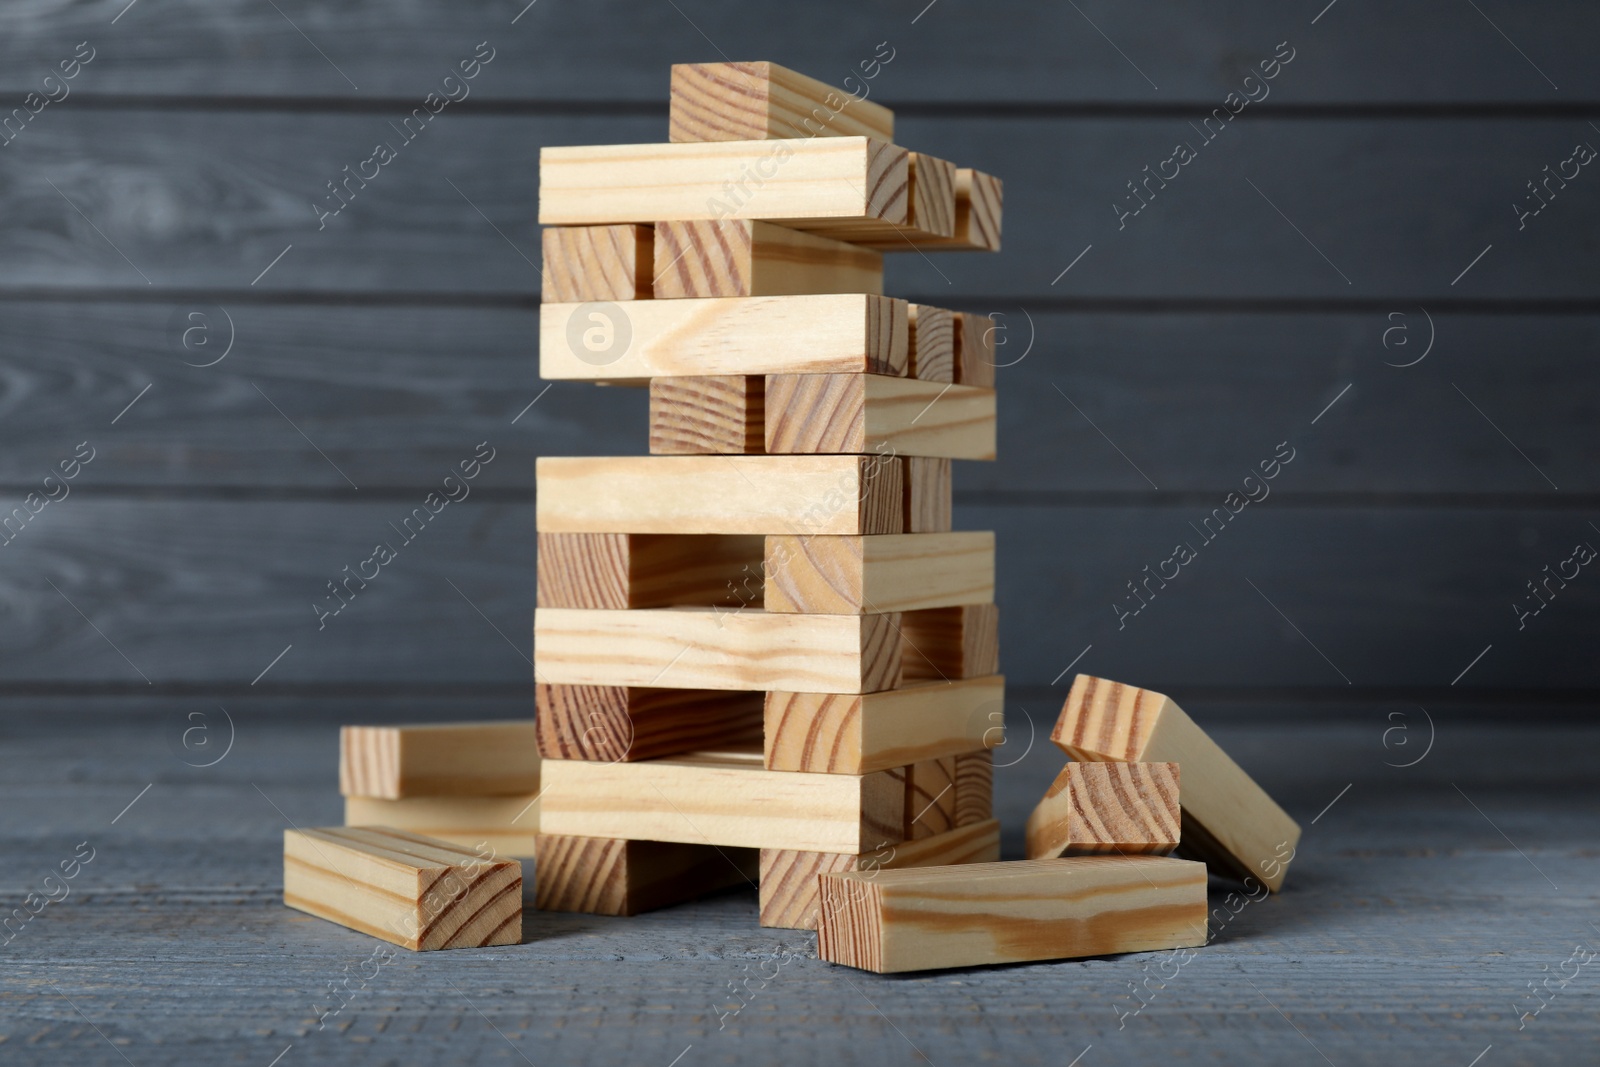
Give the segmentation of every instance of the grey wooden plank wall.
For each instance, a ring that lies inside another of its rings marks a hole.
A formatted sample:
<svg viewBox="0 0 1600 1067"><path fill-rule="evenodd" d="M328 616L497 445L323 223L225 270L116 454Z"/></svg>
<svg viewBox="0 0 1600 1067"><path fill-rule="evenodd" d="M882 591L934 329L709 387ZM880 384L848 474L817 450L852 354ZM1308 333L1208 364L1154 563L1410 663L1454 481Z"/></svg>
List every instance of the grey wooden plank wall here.
<svg viewBox="0 0 1600 1067"><path fill-rule="evenodd" d="M1583 166L1533 199L1528 188L1600 138L1599 8L1578 2L1361 4L1036 4L970 0L879 4L473 2L28 2L0 14L0 371L0 504L8 514L84 441L95 458L0 550L0 699L126 694L339 701L406 692L524 711L533 574L533 457L644 451L642 394L536 380L536 164L541 145L662 140L671 61L767 57L838 82L887 42L894 56L870 84L873 96L899 109L899 141L1006 178L1006 250L999 256L896 257L891 292L1004 315L1001 462L958 469L958 525L999 531L1004 661L1020 696L1043 718L1068 664L1176 691L1219 709L1318 700L1339 706L1576 707L1596 696L1600 579L1583 569L1537 613L1527 587L1600 535L1599 176ZM339 615L319 622L312 604L482 441L496 454L477 482ZM312 207L344 166L360 159L483 41L494 53L470 88L325 228ZM1211 544L1194 530L1283 441L1295 459ZM1294 56L1213 143L1194 130L1261 61ZM1127 187L1184 141L1199 151L1135 216ZM1199 554L1145 604L1127 590L1185 541ZM46 76L93 50L66 85ZM29 118L26 94L60 97Z"/></svg>

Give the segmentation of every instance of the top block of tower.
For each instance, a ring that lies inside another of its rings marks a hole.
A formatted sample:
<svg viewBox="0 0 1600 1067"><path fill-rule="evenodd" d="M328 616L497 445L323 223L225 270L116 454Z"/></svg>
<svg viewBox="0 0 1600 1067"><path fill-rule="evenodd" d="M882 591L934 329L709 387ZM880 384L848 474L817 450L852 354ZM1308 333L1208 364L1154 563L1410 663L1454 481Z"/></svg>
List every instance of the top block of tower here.
<svg viewBox="0 0 1600 1067"><path fill-rule="evenodd" d="M824 136L869 136L885 142L893 140L893 112L882 106L837 90L817 80L770 62L674 64L671 75L670 140L674 143Z"/></svg>

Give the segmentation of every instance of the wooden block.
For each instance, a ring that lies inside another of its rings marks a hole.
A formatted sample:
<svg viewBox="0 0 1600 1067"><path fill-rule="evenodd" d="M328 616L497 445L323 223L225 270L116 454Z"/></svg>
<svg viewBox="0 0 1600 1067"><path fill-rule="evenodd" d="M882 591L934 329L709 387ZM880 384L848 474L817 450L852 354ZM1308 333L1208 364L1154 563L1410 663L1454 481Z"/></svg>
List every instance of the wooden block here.
<svg viewBox="0 0 1600 1067"><path fill-rule="evenodd" d="M651 454L760 454L764 452L764 376L721 375L717 376L654 378L649 385L649 450Z"/></svg>
<svg viewBox="0 0 1600 1067"><path fill-rule="evenodd" d="M290 829L284 831L284 904L413 951L518 944L522 934L522 864L481 854L436 839L388 827Z"/></svg>
<svg viewBox="0 0 1600 1067"><path fill-rule="evenodd" d="M760 606L763 586L761 575L764 541L759 536L598 533L541 533L537 535L537 606L610 609L649 608L683 605L741 607Z"/></svg>
<svg viewBox="0 0 1600 1067"><path fill-rule="evenodd" d="M902 667L904 680L953 680L995 674L998 670L998 610L994 604L977 604L906 612L900 616Z"/></svg>
<svg viewBox="0 0 1600 1067"><path fill-rule="evenodd" d="M539 681L575 685L634 686L751 691L784 690L833 693L866 693L895 687L900 681L899 617L895 615L817 615L771 614L756 610L728 611L683 608L622 611L539 608L534 618L534 669Z"/></svg>
<svg viewBox="0 0 1600 1067"><path fill-rule="evenodd" d="M554 760L547 762L540 824L545 833L748 847L859 854L902 839L905 789L902 777L886 770L862 776L773 772L763 769L758 750L746 754L706 753L633 763L601 763Z"/></svg>
<svg viewBox="0 0 1600 1067"><path fill-rule="evenodd" d="M537 791L539 784L539 758L533 721L512 721L395 726L344 726L340 735L340 793L388 799L442 794L467 795L527 794Z"/></svg>
<svg viewBox="0 0 1600 1067"><path fill-rule="evenodd" d="M1001 244L1003 185L999 178L968 168L957 168L955 172L955 222L953 235L946 240L930 239L919 244L925 250L999 252Z"/></svg>
<svg viewBox="0 0 1600 1067"><path fill-rule="evenodd" d="M673 65L671 74L669 136L673 143L829 136L871 136L887 141L893 137L893 112L883 106L837 90L817 80L770 62L730 62Z"/></svg>
<svg viewBox="0 0 1600 1067"><path fill-rule="evenodd" d="M886 251L914 251L926 243L948 242L953 238L956 213L956 168L949 162L921 153L911 152L907 158L907 180L909 204L904 221L856 217L815 221L806 225L812 231L837 237L865 247Z"/></svg>
<svg viewBox="0 0 1600 1067"><path fill-rule="evenodd" d="M900 767L925 759L975 752L1003 742L1004 677L994 676L952 682L927 682L871 694L843 695L773 691L765 695L764 765L770 770L857 774Z"/></svg>
<svg viewBox="0 0 1600 1067"><path fill-rule="evenodd" d="M1050 739L1074 759L1086 761L1173 762L1183 767L1180 854L1203 860L1217 872L1236 879L1256 878L1274 892L1280 889L1301 828L1167 695L1081 674L1075 680Z"/></svg>
<svg viewBox="0 0 1600 1067"><path fill-rule="evenodd" d="M784 374L766 376L765 440L767 453L850 453L992 460L995 456L996 404L995 390L874 374Z"/></svg>
<svg viewBox="0 0 1600 1067"><path fill-rule="evenodd" d="M818 946L821 959L881 973L1086 957L1204 945L1207 935L1205 866L1198 863L1163 857L1089 857L824 874L819 878L822 904Z"/></svg>
<svg viewBox="0 0 1600 1067"><path fill-rule="evenodd" d="M959 754L954 757L955 803L955 825L965 826L990 819L993 815L993 752L987 750Z"/></svg>
<svg viewBox="0 0 1600 1067"><path fill-rule="evenodd" d="M816 929L820 913L818 875L828 873L935 866L998 861L1000 853L1000 824L991 820L922 839L884 847L862 855L835 854L764 848L760 853L760 924L764 927Z"/></svg>
<svg viewBox="0 0 1600 1067"><path fill-rule="evenodd" d="M996 358L994 322L990 316L970 313L961 313L956 316L955 381L962 384L992 388L995 383Z"/></svg>
<svg viewBox="0 0 1600 1067"><path fill-rule="evenodd" d="M909 376L920 380L947 383L954 382L955 313L928 305L910 304L908 308Z"/></svg>
<svg viewBox="0 0 1600 1067"><path fill-rule="evenodd" d="M883 255L848 243L760 221L732 219L656 222L654 292L657 298L739 297L839 293L882 294Z"/></svg>
<svg viewBox="0 0 1600 1067"><path fill-rule="evenodd" d="M903 458L905 494L904 499L903 530L908 533L950 532L952 524L952 502L953 488L951 463L950 459L912 456Z"/></svg>
<svg viewBox="0 0 1600 1067"><path fill-rule="evenodd" d="M906 507L901 460L891 457L829 456L660 456L656 457L540 457L536 462L536 519L540 532L610 532L699 534L872 534L901 532Z"/></svg>
<svg viewBox="0 0 1600 1067"><path fill-rule="evenodd" d="M465 848L490 850L497 856L534 857L540 818L539 792L529 795L489 796L426 796L390 799L346 795L344 803L345 825L350 827L391 826L434 837Z"/></svg>
<svg viewBox="0 0 1600 1067"><path fill-rule="evenodd" d="M546 759L575 759L602 762L637 761L699 750L762 743L764 694L756 692L733 692L612 686L579 686L536 684L538 750Z"/></svg>
<svg viewBox="0 0 1600 1067"><path fill-rule="evenodd" d="M1179 844L1179 766L1175 763L1072 762L1063 769L1030 816L1026 829L1027 853L1029 859L1048 859L1070 854L1113 853L1168 853Z"/></svg>
<svg viewBox="0 0 1600 1067"><path fill-rule="evenodd" d="M543 260L541 298L545 302L630 301L652 297L652 281L654 232L652 226L635 224L546 228L542 235Z"/></svg>
<svg viewBox="0 0 1600 1067"><path fill-rule="evenodd" d="M787 373L877 373L903 377L908 367L907 303L874 294L855 293L642 301L600 310L583 304L547 303L540 305L540 377L567 380L637 379L661 377Z"/></svg>
<svg viewBox="0 0 1600 1067"><path fill-rule="evenodd" d="M862 536L818 536L770 535L765 539L764 604L767 611L824 614L879 613L992 602L994 585L994 534L986 531Z"/></svg>
<svg viewBox="0 0 1600 1067"><path fill-rule="evenodd" d="M906 817L905 839L909 841L919 840L948 832L956 827L955 756L921 761L910 766L907 780Z"/></svg>
<svg viewBox="0 0 1600 1067"><path fill-rule="evenodd" d="M754 882L759 874L759 853L754 849L720 848L706 845L554 835L545 835L541 841L540 857L535 869L536 892L535 905L539 910L617 916L628 916L681 903L712 892Z"/></svg>
<svg viewBox="0 0 1600 1067"><path fill-rule="evenodd" d="M844 136L692 143L543 147L539 155L539 223L546 226L654 222L658 220L756 219L813 231L822 220L864 220L905 225L910 205L908 152L873 136Z"/></svg>

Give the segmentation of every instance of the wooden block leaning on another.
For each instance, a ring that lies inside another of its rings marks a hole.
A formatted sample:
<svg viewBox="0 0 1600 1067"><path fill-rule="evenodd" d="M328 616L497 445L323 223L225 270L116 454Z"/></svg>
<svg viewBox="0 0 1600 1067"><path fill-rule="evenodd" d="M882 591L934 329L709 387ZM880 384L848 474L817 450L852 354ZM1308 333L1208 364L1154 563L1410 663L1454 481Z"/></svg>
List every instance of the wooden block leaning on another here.
<svg viewBox="0 0 1600 1067"><path fill-rule="evenodd" d="M655 224L653 292L656 298L742 297L840 293L882 294L883 255L856 245L755 220L709 219L705 220L659 221Z"/></svg>
<svg viewBox="0 0 1600 1067"><path fill-rule="evenodd" d="M1256 783L1169 698L1162 694L1080 674L1076 678L1050 739L1074 759L1087 761L1170 762L1182 765L1180 854L1204 860L1216 872L1235 879L1256 878L1273 891L1280 890L1300 835L1300 828Z"/></svg>
<svg viewBox="0 0 1600 1067"><path fill-rule="evenodd" d="M1028 859L1047 859L1069 854L1114 853L1168 853L1179 845L1179 766L1175 763L1076 762L1067 764L1028 818L1026 838Z"/></svg>
<svg viewBox="0 0 1600 1067"><path fill-rule="evenodd" d="M343 795L393 799L432 795L494 795L535 793L539 785L539 759L533 721L512 721L394 726L344 726L340 733L340 790Z"/></svg>
<svg viewBox="0 0 1600 1067"><path fill-rule="evenodd" d="M388 799L354 796L345 796L345 823L347 827L393 827L439 839L464 848L484 850L495 856L527 858L535 856L540 816L538 792L530 795L490 796L429 796Z"/></svg>
<svg viewBox="0 0 1600 1067"><path fill-rule="evenodd" d="M631 762L702 750L762 743L763 693L608 686L536 684L536 688L538 750L546 759L572 759L602 762Z"/></svg>
<svg viewBox="0 0 1600 1067"><path fill-rule="evenodd" d="M994 460L996 447L996 397L993 389L873 374L784 374L767 376L765 390L765 446L768 453L842 453L887 454L982 460Z"/></svg>
<svg viewBox="0 0 1600 1067"><path fill-rule="evenodd" d="M774 691L765 694L764 763L769 770L856 774L901 767L921 760L979 752L1003 742L1004 677L996 675L952 682L927 682L875 693L850 695Z"/></svg>
<svg viewBox="0 0 1600 1067"><path fill-rule="evenodd" d="M542 235L543 262L541 300L548 303L608 301L630 301L652 297L654 230L646 224L611 225L545 228Z"/></svg>
<svg viewBox="0 0 1600 1067"><path fill-rule="evenodd" d="M765 539L757 535L588 533L541 533L537 535L537 607L629 609L690 605L734 607L760 606L763 589L761 573Z"/></svg>
<svg viewBox="0 0 1600 1067"><path fill-rule="evenodd" d="M540 910L616 916L628 916L684 902L723 889L754 883L759 873L759 852L749 849L680 843L554 835L545 835L541 840L540 859L535 868L535 906Z"/></svg>
<svg viewBox="0 0 1600 1067"><path fill-rule="evenodd" d="M1084 957L1204 945L1207 933L1205 866L1199 863L1152 856L1089 857L824 874L820 877L821 909L818 950L824 960L880 973Z"/></svg>
<svg viewBox="0 0 1600 1067"><path fill-rule="evenodd" d="M765 543L763 604L768 611L832 614L878 613L989 603L994 599L994 533L989 531L961 531L944 533L861 536L821 536L767 535Z"/></svg>
<svg viewBox="0 0 1600 1067"><path fill-rule="evenodd" d="M732 141L783 138L866 135L892 141L894 122L892 110L849 93L843 93L815 79L770 62L673 64L670 85L669 137L672 142Z"/></svg>
<svg viewBox="0 0 1600 1067"><path fill-rule="evenodd" d="M284 902L288 906L412 950L426 950L515 944L521 941L522 865L514 860L498 860L429 837L382 827L294 829L284 831Z"/></svg>

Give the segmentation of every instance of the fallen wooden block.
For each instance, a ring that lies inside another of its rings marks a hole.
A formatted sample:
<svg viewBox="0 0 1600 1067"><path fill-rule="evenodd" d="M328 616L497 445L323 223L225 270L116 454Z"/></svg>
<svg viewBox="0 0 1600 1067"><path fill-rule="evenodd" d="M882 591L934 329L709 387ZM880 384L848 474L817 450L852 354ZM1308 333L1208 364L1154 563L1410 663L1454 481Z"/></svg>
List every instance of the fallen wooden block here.
<svg viewBox="0 0 1600 1067"><path fill-rule="evenodd" d="M546 302L630 301L652 297L652 280L654 232L651 226L635 224L546 228L542 235L543 258L541 299Z"/></svg>
<svg viewBox="0 0 1600 1067"><path fill-rule="evenodd" d="M956 313L927 305L909 304L908 309L908 373L910 377L925 381L949 383L954 381L955 327Z"/></svg>
<svg viewBox="0 0 1600 1067"><path fill-rule="evenodd" d="M955 381L962 384L992 388L995 382L996 355L995 325L991 316L960 312L956 317L955 368Z"/></svg>
<svg viewBox="0 0 1600 1067"><path fill-rule="evenodd" d="M1206 872L1203 864L1162 857L1089 857L823 874L820 878L821 914L817 951L824 960L879 973L886 973L1082 957L1199 946L1206 942Z"/></svg>
<svg viewBox="0 0 1600 1067"><path fill-rule="evenodd" d="M1074 759L1087 761L1170 762L1182 765L1180 854L1201 859L1219 873L1238 879L1255 878L1275 892L1280 889L1300 834L1300 827L1166 695L1081 674L1075 680L1050 739Z"/></svg>
<svg viewBox="0 0 1600 1067"><path fill-rule="evenodd" d="M903 680L954 680L998 673L998 608L992 604L969 604L958 606L908 611L899 616Z"/></svg>
<svg viewBox="0 0 1600 1067"><path fill-rule="evenodd" d="M539 681L574 685L633 686L753 691L786 690L809 692L861 693L893 688L900 680L899 622L895 615L817 615L771 614L757 610L728 611L684 608L623 611L539 608L534 618L534 670Z"/></svg>
<svg viewBox="0 0 1600 1067"><path fill-rule="evenodd" d="M540 457L536 462L536 520L540 532L598 532L702 534L872 534L901 532L908 508L901 460L894 457L831 456L750 456Z"/></svg>
<svg viewBox="0 0 1600 1067"><path fill-rule="evenodd" d="M856 774L901 767L921 760L978 751L1003 742L1004 677L996 675L946 683L942 681L920 683L874 693L851 695L773 691L765 695L764 762L769 770Z"/></svg>
<svg viewBox="0 0 1600 1067"><path fill-rule="evenodd" d="M867 854L855 855L771 849L760 850L760 926L797 929L817 929L820 913L818 875L829 873L938 866L998 861L1000 853L1000 823L991 819L934 836L883 847Z"/></svg>
<svg viewBox="0 0 1600 1067"><path fill-rule="evenodd" d="M907 302L874 294L846 293L636 301L607 308L589 304L545 303L540 306L539 375L554 380L633 380L662 377L796 373L875 373L903 377L908 369Z"/></svg>
<svg viewBox="0 0 1600 1067"><path fill-rule="evenodd" d="M873 374L779 374L766 377L765 408L765 444L767 453L849 453L993 460L996 447L996 397L993 389Z"/></svg>
<svg viewBox="0 0 1600 1067"><path fill-rule="evenodd" d="M544 607L623 609L694 605L736 607L761 604L764 585L761 576L764 542L760 536L603 533L541 533L537 535L537 606Z"/></svg>
<svg viewBox="0 0 1600 1067"><path fill-rule="evenodd" d="M1003 196L1003 185L999 178L968 168L957 168L955 172L955 222L953 235L947 239L929 239L919 243L922 250L996 252L1000 251Z"/></svg>
<svg viewBox="0 0 1600 1067"><path fill-rule="evenodd" d="M907 157L907 183L908 205L904 220L861 218L820 219L805 225L814 232L844 239L864 247L887 251L915 250L926 244L947 242L953 239L956 213L956 168L948 161L911 151Z"/></svg>
<svg viewBox="0 0 1600 1067"><path fill-rule="evenodd" d="M654 295L658 298L742 297L838 293L882 294L883 255L845 242L755 220L714 219L657 222L655 226L655 256Z"/></svg>
<svg viewBox="0 0 1600 1067"><path fill-rule="evenodd" d="M1029 859L1048 859L1070 854L1115 853L1168 853L1179 844L1179 766L1175 763L1072 762L1063 769L1030 816L1025 834Z"/></svg>
<svg viewBox="0 0 1600 1067"><path fill-rule="evenodd" d="M755 882L759 874L759 854L755 849L719 848L709 845L613 839L547 834L541 840L540 857L535 869L535 906L540 910L625 917L685 902L716 891Z"/></svg>
<svg viewBox="0 0 1600 1067"><path fill-rule="evenodd" d="M893 112L864 98L841 92L819 81L770 62L673 64L670 84L669 137L672 142L728 141L827 136L871 136L887 141L893 138Z"/></svg>
<svg viewBox="0 0 1600 1067"><path fill-rule="evenodd" d="M288 906L414 951L516 944L522 939L522 864L471 851L440 840L381 826L366 828L289 829L284 831L284 902Z"/></svg>
<svg viewBox="0 0 1600 1067"><path fill-rule="evenodd" d="M994 534L987 531L861 536L820 536L768 535L765 540L763 604L768 611L825 614L880 613L992 602L994 589Z"/></svg>
<svg viewBox="0 0 1600 1067"><path fill-rule="evenodd" d="M901 839L906 791L902 774L886 771L861 776L773 772L763 769L758 750L746 753L704 753L633 763L547 761L541 815L541 830L554 834L858 854Z"/></svg>
<svg viewBox="0 0 1600 1067"><path fill-rule="evenodd" d="M341 794L390 799L431 795L498 795L536 792L539 784L539 759L533 721L510 721L396 726L344 726L340 735L340 788Z"/></svg>
<svg viewBox="0 0 1600 1067"><path fill-rule="evenodd" d="M764 376L721 375L653 378L649 384L649 450L652 455L675 454L764 454Z"/></svg>
<svg viewBox="0 0 1600 1067"><path fill-rule="evenodd" d="M346 827L392 827L438 839L469 849L482 849L500 857L535 857L539 823L539 793L528 795L488 796L424 796L396 799L350 796L343 798Z"/></svg>
<svg viewBox="0 0 1600 1067"><path fill-rule="evenodd" d="M536 684L538 752L546 759L574 759L601 762L638 761L700 750L761 743L763 734L763 693L608 686L579 686Z"/></svg>
<svg viewBox="0 0 1600 1067"><path fill-rule="evenodd" d="M912 456L904 458L904 501L903 530L907 533L924 533L951 531L953 489L951 459Z"/></svg>

